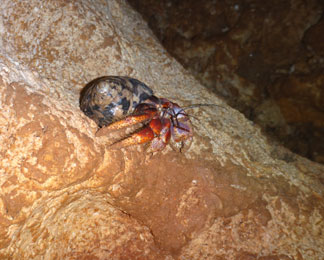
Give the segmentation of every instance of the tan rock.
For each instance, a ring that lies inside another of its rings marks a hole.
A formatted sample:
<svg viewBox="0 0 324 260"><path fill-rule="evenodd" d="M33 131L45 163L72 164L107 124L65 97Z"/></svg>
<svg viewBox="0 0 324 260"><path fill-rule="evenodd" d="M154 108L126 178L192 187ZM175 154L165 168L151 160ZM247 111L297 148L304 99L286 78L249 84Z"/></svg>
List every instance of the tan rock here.
<svg viewBox="0 0 324 260"><path fill-rule="evenodd" d="M176 153L170 148L153 155L145 153L144 147L136 146L120 150L111 150L106 145L106 137L95 138L96 125L81 112L78 104L80 91L87 82L101 75L126 75L137 78L151 86L157 95L171 99L182 105L201 103L226 105L200 85L173 59L160 46L139 16L123 1L31 1L6 0L1 3L0 112L0 257L7 259L245 259L320 259L324 256L323 219L324 210L323 195L323 166L310 162L268 142L256 127L232 108L202 107L190 110L195 131L193 144L186 153Z"/></svg>

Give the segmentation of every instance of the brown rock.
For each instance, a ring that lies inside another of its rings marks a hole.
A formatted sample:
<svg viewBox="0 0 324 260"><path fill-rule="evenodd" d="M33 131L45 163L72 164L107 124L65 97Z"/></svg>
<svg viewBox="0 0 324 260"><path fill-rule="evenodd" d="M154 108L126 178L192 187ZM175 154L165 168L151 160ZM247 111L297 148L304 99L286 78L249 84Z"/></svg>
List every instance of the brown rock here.
<svg viewBox="0 0 324 260"><path fill-rule="evenodd" d="M285 122L287 122L289 126L286 134L284 131L277 129L278 134L281 138L286 146L297 153L321 163L324 163L324 137L323 133L324 129L324 111L323 107L324 101L323 89L324 81L324 75L320 72L309 75L291 75L289 78L277 81L275 85L269 90L273 98L278 105Z"/></svg>
<svg viewBox="0 0 324 260"><path fill-rule="evenodd" d="M256 127L239 113L231 108L201 107L190 111L195 132L192 147L185 153L176 153L169 147L162 152L153 155L146 153L144 146L135 146L119 150L110 150L105 136L95 137L96 125L81 112L78 105L80 91L89 80L102 75L126 75L137 78L151 86L157 95L169 98L184 106L197 103L222 104L220 100L200 85L175 61L162 49L139 16L124 1L87 1L77 2L32 0L27 2L4 0L0 8L1 17L0 96L0 144L0 257L6 259L275 259L321 259L324 255L323 223L324 207L323 199L324 167L295 155L279 146L269 143Z"/></svg>

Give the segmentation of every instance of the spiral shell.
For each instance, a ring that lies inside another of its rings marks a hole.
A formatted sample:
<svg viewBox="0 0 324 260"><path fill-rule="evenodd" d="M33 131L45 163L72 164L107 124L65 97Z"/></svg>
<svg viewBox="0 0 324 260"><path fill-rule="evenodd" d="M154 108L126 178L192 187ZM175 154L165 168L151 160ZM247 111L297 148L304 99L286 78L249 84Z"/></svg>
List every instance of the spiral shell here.
<svg viewBox="0 0 324 260"><path fill-rule="evenodd" d="M113 76L105 76L96 79L88 83L81 93L80 103L80 107L83 112L97 123L99 127L107 126L113 122L117 121L132 113L137 105L143 102L153 95L153 92L150 88L140 81L129 77Z"/></svg>

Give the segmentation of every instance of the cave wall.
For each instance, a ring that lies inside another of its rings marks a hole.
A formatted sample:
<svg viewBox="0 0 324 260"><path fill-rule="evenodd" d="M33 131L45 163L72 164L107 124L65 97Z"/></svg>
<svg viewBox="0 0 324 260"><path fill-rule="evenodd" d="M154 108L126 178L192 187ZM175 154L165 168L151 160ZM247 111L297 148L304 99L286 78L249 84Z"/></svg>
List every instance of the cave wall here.
<svg viewBox="0 0 324 260"><path fill-rule="evenodd" d="M77 2L57 1L15 1L2 1L0 9L1 46L0 51L0 137L1 141L0 182L0 257L4 259L243 259L319 259L324 256L323 223L324 208L323 199L324 167L307 160L268 140L255 125L204 87L163 49L140 16L124 1L81 1ZM169 147L162 152L154 154L146 153L145 146L135 146L118 150L109 149L107 136L96 137L97 126L79 110L79 93L88 81L103 75L128 75L139 79L152 87L156 94L173 100L183 106L200 103L221 105L225 108L210 106L190 110L194 131L193 143L186 153L175 152Z"/></svg>

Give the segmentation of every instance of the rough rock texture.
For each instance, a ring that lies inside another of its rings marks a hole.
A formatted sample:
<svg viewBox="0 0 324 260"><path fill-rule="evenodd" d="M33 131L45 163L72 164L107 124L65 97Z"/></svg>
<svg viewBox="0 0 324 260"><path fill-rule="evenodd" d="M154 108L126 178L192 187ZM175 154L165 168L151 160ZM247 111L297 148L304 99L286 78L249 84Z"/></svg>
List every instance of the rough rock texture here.
<svg viewBox="0 0 324 260"><path fill-rule="evenodd" d="M323 85L324 63L324 8L323 1L317 0L277 0L259 1L251 0L203 1L189 0L185 1L169 0L154 1L150 0L128 0L132 5L143 14L152 29L168 51L202 82L206 86L226 100L230 105L261 126L269 136L274 137L291 150L314 161L324 163L324 90Z"/></svg>
<svg viewBox="0 0 324 260"><path fill-rule="evenodd" d="M324 201L324 167L300 157L279 146L270 143L253 124L238 112L226 106L213 94L200 85L160 46L139 16L123 1L35 1L3 0L0 9L0 112L0 258L5 259L322 259L324 255ZM79 110L79 93L87 82L101 75L126 75L137 78L152 87L156 93L184 105L197 103L220 104L226 107L200 107L190 111L195 131L193 144L186 153L178 153L169 148L154 155L145 152L145 147L135 146L119 150L112 150L105 145L108 141L106 136L95 137L96 125Z"/></svg>

